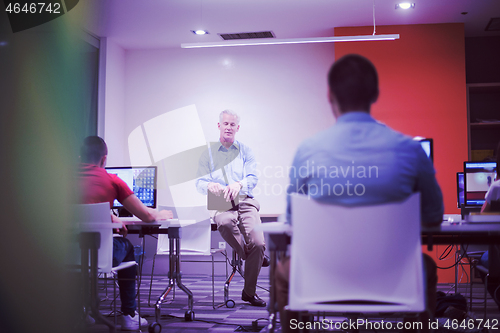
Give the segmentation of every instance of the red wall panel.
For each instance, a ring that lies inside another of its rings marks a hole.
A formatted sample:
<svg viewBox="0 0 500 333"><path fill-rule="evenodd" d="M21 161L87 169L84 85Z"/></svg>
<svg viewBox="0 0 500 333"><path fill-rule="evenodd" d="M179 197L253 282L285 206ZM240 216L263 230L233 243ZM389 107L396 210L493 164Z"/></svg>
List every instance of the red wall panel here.
<svg viewBox="0 0 500 333"><path fill-rule="evenodd" d="M456 201L456 172L463 170L463 161L467 160L467 119L465 57L465 44L463 23L449 24L386 26L377 26L377 34L400 34L400 39L392 41L354 42L335 43L335 60L349 53L355 53L365 56L373 62L379 74L380 94L379 100L372 106L372 115L378 120L399 131L412 136L422 136L434 139L434 163L437 179L444 194L445 214L460 214ZM371 35L374 27L343 27L335 29L335 36L362 35ZM454 282L454 270L440 271L440 282Z"/></svg>

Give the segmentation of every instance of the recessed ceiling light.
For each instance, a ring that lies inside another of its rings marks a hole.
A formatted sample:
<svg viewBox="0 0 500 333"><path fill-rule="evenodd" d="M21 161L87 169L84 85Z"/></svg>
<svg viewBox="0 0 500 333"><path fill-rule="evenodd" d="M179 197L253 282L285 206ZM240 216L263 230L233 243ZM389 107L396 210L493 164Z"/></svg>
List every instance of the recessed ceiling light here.
<svg viewBox="0 0 500 333"><path fill-rule="evenodd" d="M205 30L191 30L191 32L197 35L202 35L209 34L209 32Z"/></svg>
<svg viewBox="0 0 500 333"><path fill-rule="evenodd" d="M400 3L396 4L395 8L398 9L408 9L413 8L415 7L415 3L403 2L405 3Z"/></svg>

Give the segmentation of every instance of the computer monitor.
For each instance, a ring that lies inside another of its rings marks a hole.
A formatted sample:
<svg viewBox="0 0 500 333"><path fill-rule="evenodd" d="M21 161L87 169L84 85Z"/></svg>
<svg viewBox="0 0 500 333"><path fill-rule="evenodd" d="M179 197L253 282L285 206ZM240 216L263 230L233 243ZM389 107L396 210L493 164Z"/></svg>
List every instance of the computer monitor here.
<svg viewBox="0 0 500 333"><path fill-rule="evenodd" d="M141 167L129 166L127 167L105 167L108 173L117 175L121 179L124 181L144 205L151 208L157 208L157 167L155 166ZM112 208L122 208L122 204L116 200L115 200Z"/></svg>
<svg viewBox="0 0 500 333"><path fill-rule="evenodd" d="M490 186L494 181L496 177L496 162L476 162L466 161L464 164L464 201L466 206L482 206L485 201L485 196Z"/></svg>
<svg viewBox="0 0 500 333"><path fill-rule="evenodd" d="M457 207L460 208L461 208L464 203L464 173L462 172L457 172L456 176L457 190Z"/></svg>

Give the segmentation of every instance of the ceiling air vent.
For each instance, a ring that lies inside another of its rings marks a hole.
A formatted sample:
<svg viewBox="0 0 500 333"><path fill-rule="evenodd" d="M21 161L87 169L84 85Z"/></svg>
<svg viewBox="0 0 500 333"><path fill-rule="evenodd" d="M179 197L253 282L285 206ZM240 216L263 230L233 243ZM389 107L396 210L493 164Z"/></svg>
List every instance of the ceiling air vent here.
<svg viewBox="0 0 500 333"><path fill-rule="evenodd" d="M236 33L227 33L219 34L220 37L224 40L232 40L253 39L274 38L275 38L274 33L271 31L264 31L260 32L256 32Z"/></svg>
<svg viewBox="0 0 500 333"><path fill-rule="evenodd" d="M500 18L491 18L485 29L485 31L500 31Z"/></svg>

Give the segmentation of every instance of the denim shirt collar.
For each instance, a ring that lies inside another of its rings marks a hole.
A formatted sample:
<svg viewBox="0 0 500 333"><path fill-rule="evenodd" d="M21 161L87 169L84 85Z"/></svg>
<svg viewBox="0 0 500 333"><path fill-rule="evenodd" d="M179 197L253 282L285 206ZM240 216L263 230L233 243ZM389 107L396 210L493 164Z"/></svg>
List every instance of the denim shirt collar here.
<svg viewBox="0 0 500 333"><path fill-rule="evenodd" d="M238 141L235 140L231 146L230 145L229 149L226 149L219 140L218 145L217 151L228 151L230 149L235 149L239 150L239 145Z"/></svg>
<svg viewBox="0 0 500 333"><path fill-rule="evenodd" d="M352 122L376 122L376 121L369 113L361 111L351 111L344 114L343 114L338 118L337 119L337 123Z"/></svg>

